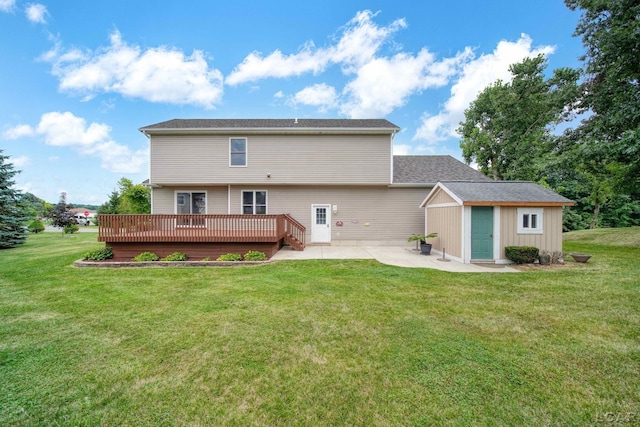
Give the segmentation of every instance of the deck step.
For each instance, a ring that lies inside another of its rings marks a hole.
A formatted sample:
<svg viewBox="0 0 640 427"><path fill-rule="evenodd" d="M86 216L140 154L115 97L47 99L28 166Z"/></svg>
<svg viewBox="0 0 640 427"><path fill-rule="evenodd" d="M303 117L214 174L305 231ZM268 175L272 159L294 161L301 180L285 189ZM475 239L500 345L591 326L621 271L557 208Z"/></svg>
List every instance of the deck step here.
<svg viewBox="0 0 640 427"><path fill-rule="evenodd" d="M294 250L299 251L303 251L304 249L304 244L298 239L289 233L288 232L285 236L284 240L286 244L290 245Z"/></svg>

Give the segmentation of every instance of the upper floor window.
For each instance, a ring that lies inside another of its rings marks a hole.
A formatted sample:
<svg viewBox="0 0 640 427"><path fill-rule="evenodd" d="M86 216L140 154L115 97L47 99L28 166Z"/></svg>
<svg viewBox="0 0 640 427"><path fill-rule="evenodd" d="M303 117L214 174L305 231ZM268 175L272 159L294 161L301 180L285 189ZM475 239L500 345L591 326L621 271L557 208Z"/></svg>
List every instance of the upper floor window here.
<svg viewBox="0 0 640 427"><path fill-rule="evenodd" d="M247 138L230 138L230 166L235 167L243 167L247 166Z"/></svg>
<svg viewBox="0 0 640 427"><path fill-rule="evenodd" d="M267 191L242 191L242 210L243 214L267 214Z"/></svg>
<svg viewBox="0 0 640 427"><path fill-rule="evenodd" d="M543 208L518 208L517 212L518 220L518 225L517 232L520 234L543 234Z"/></svg>

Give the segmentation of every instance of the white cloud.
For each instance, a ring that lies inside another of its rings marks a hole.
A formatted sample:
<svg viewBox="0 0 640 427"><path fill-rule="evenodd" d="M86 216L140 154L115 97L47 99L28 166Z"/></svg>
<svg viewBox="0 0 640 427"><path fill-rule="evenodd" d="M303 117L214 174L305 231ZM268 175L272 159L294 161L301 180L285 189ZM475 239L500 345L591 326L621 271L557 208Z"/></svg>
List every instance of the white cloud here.
<svg viewBox="0 0 640 427"><path fill-rule="evenodd" d="M316 48L313 42L308 42L296 53L288 55L277 49L265 57L259 52L250 53L232 72L226 79L226 84L235 85L267 78L283 78L308 73L319 74L331 65L338 65L343 74L350 79L341 91L325 85L314 85L301 90L288 101L292 105L307 105L319 107L322 112L332 108L338 109L341 114L352 118L383 117L405 104L411 96L426 89L446 85L460 70L472 55L472 51L468 48L453 57L439 60L424 47L417 54L401 52L389 56L381 55L384 44L392 44L392 37L398 31L407 27L406 19L398 19L387 26L379 26L373 20L378 14L366 10L357 13L340 31L339 35L329 47Z"/></svg>
<svg viewBox="0 0 640 427"><path fill-rule="evenodd" d="M407 144L394 144L393 147L393 155L406 155L410 154L412 150L412 146Z"/></svg>
<svg viewBox="0 0 640 427"><path fill-rule="evenodd" d="M347 100L341 107L341 112L351 118L384 117L395 109L404 105L408 97L429 88L446 85L451 77L458 71L461 65L471 54L471 50L467 49L454 57L435 63L435 57L427 49L423 49L415 56L405 53L400 53L390 58L375 58L360 68L355 79L348 83L344 90Z"/></svg>
<svg viewBox="0 0 640 427"><path fill-rule="evenodd" d="M10 12L14 10L15 6L15 0L0 0L0 11L5 12Z"/></svg>
<svg viewBox="0 0 640 427"><path fill-rule="evenodd" d="M285 97L284 93L281 90L279 91L274 94L274 98L279 99L281 99Z"/></svg>
<svg viewBox="0 0 640 427"><path fill-rule="evenodd" d="M5 139L12 140L18 139L24 137L28 137L33 135L34 131L31 126L27 125L18 125L3 132L3 136Z"/></svg>
<svg viewBox="0 0 640 427"><path fill-rule="evenodd" d="M506 81L512 79L508 69L511 64L519 62L527 57L534 57L540 54L548 55L554 52L554 46L543 46L532 48L532 40L528 35L523 34L516 42L504 41L499 42L496 48L492 53L483 55L465 63L458 79L451 89L451 96L444 104L442 110L434 115L424 113L421 120L423 122L412 139L417 140L423 140L431 144L451 138L459 137L455 131L460 121L464 120L464 111L484 88L499 79Z"/></svg>
<svg viewBox="0 0 640 427"><path fill-rule="evenodd" d="M17 168L22 168L26 166L30 165L31 161L29 157L25 156L18 156L20 157L15 157L10 159L10 161L16 169Z"/></svg>
<svg viewBox="0 0 640 427"><path fill-rule="evenodd" d="M300 104L318 107L321 112L325 112L328 108L332 108L335 104L337 98L337 94L335 88L324 83L318 84L306 88L296 93L291 99L291 103L295 105Z"/></svg>
<svg viewBox="0 0 640 427"><path fill-rule="evenodd" d="M328 62L327 58L317 52L313 52L313 44L306 44L297 54L287 55L283 55L281 51L277 50L266 57L262 57L261 52L253 52L246 57L240 65L235 68L232 72L225 80L226 84L233 86L243 83L255 81L268 77L275 78L282 78L296 75L300 75L307 72L312 72L316 74L323 70Z"/></svg>
<svg viewBox="0 0 640 427"><path fill-rule="evenodd" d="M346 24L341 38L333 45L326 48L315 48L314 42L307 42L297 53L285 55L278 49L264 58L260 52L253 52L246 57L241 64L237 66L225 80L226 84L233 86L266 78L282 78L310 73L317 74L325 70L327 66L333 63L342 65L344 73L352 73L373 58L383 43L393 33L407 25L403 19L397 20L387 27L378 27L371 19L377 15L368 10L357 13L355 17Z"/></svg>
<svg viewBox="0 0 640 427"><path fill-rule="evenodd" d="M152 102L199 105L205 108L213 108L215 104L220 102L223 93L222 74L219 70L209 68L203 52L195 50L189 57L177 49L163 47L142 49L140 46L130 45L123 41L121 35L117 30L110 35L110 46L91 52L82 52L76 49L63 51L59 43L51 50L43 55L42 59L53 63L52 72L59 80L59 87L61 91L84 96L87 100L100 93L116 93L128 97L140 98Z"/></svg>
<svg viewBox="0 0 640 427"><path fill-rule="evenodd" d="M26 5L28 6L25 9L25 13L29 21L33 23L46 24L46 15L48 15L47 9L44 5L40 4L32 4L34 3Z"/></svg>
<svg viewBox="0 0 640 427"><path fill-rule="evenodd" d="M10 139L15 139L26 136L42 136L47 145L62 147L69 147L76 150L82 154L100 158L102 168L119 173L136 173L141 171L148 160L148 150L140 150L133 152L129 147L116 143L110 136L110 128L107 124L95 123L87 124L85 119L76 116L70 112L50 112L42 115L39 123L35 128L25 125L20 125L6 131L4 135Z"/></svg>
<svg viewBox="0 0 640 427"><path fill-rule="evenodd" d="M30 193L32 192L33 184L29 182L25 183L22 183L16 184L18 189L19 190L23 193Z"/></svg>
<svg viewBox="0 0 640 427"><path fill-rule="evenodd" d="M330 57L333 62L342 64L345 73L355 73L361 67L374 59L381 47L393 34L399 30L407 27L405 19L399 19L395 21L387 27L378 27L371 19L377 15L368 10L357 12L355 17L346 24L343 35L335 46L329 49Z"/></svg>

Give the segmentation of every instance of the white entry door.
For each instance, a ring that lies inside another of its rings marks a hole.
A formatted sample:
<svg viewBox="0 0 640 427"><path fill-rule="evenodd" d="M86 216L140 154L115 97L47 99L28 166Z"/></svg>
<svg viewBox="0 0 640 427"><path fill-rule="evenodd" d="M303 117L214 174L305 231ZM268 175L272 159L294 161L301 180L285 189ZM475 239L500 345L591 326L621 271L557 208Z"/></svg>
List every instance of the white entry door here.
<svg viewBox="0 0 640 427"><path fill-rule="evenodd" d="M312 230L311 237L312 243L329 243L331 240L331 216L330 205L312 205Z"/></svg>

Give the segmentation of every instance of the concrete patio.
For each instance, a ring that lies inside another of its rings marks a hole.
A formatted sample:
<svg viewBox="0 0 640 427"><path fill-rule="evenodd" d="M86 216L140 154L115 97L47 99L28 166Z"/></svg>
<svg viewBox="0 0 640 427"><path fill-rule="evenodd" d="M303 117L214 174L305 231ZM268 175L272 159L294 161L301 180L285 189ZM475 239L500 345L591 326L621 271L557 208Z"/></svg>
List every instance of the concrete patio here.
<svg viewBox="0 0 640 427"><path fill-rule="evenodd" d="M382 263L395 266L413 268L426 268L454 272L465 272L476 273L480 272L501 273L512 273L520 271L504 265L497 265L485 266L473 264L465 264L450 260L442 261L440 255L432 254L427 256L423 255L418 251L407 246L386 246L382 245L362 246L341 246L309 245L302 251L295 251L285 245L271 260L331 259L375 259Z"/></svg>

